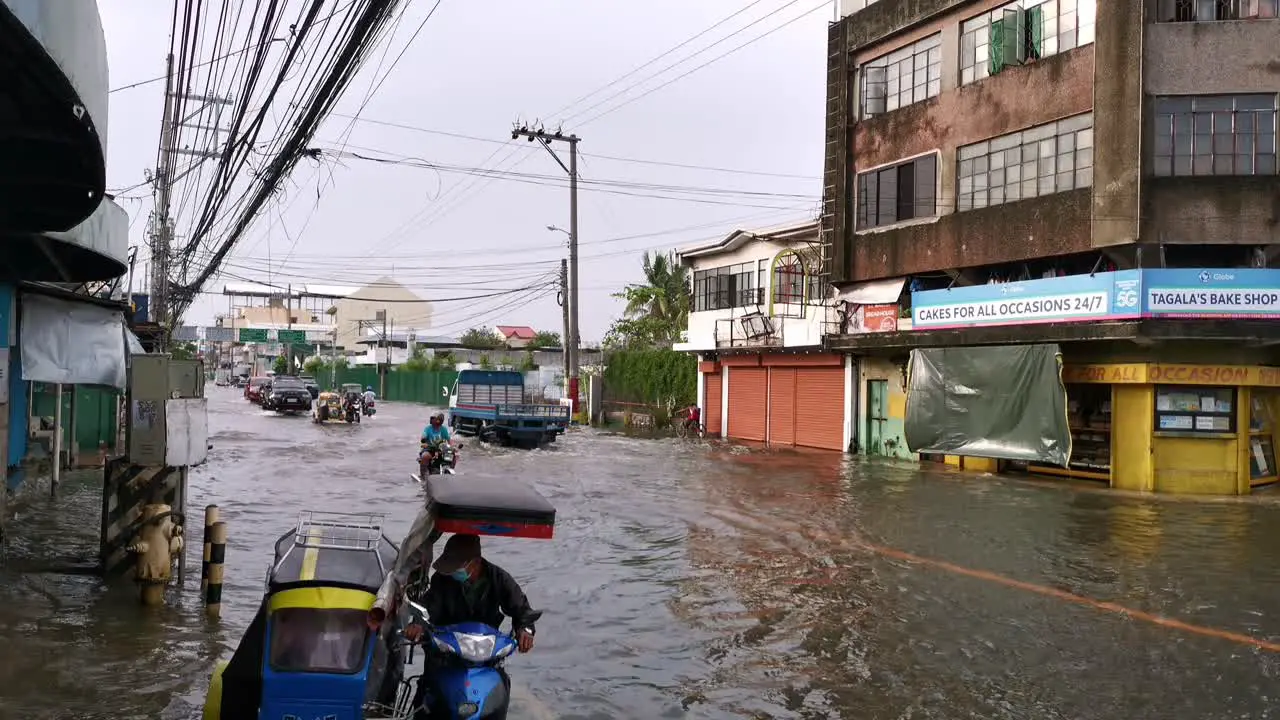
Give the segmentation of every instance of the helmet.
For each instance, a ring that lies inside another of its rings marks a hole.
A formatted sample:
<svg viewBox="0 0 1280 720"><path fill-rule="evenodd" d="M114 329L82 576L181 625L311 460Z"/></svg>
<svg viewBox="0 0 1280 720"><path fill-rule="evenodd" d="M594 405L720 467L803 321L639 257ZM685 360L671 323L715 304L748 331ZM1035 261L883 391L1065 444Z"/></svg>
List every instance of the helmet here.
<svg viewBox="0 0 1280 720"><path fill-rule="evenodd" d="M373 389L371 385L365 387L367 391L372 391Z"/></svg>

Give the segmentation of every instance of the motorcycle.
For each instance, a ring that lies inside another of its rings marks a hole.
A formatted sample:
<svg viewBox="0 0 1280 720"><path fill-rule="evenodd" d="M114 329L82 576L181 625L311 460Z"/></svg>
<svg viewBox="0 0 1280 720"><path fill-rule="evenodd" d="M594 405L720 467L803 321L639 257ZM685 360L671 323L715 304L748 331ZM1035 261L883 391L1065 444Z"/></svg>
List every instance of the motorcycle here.
<svg viewBox="0 0 1280 720"><path fill-rule="evenodd" d="M457 449L448 445L441 445L438 452L428 460L426 453L428 448L424 444L420 448L419 465L420 473L419 477L425 477L429 475L449 475L456 474L457 456Z"/></svg>
<svg viewBox="0 0 1280 720"><path fill-rule="evenodd" d="M359 423L361 420L361 415L360 402L351 396L347 396L344 400L343 407L345 419L346 423Z"/></svg>
<svg viewBox="0 0 1280 720"><path fill-rule="evenodd" d="M365 399L362 404L362 411L364 416L373 416L376 412L376 401L369 399Z"/></svg>
<svg viewBox="0 0 1280 720"><path fill-rule="evenodd" d="M510 681L503 667L507 658L517 650L518 644L514 637L484 623L471 622L439 627L427 627L422 641L427 657L427 668L417 681L425 686L421 694L425 707L433 718L466 718L470 720L506 720L510 702ZM411 611L425 621L426 609L410 600ZM541 613L530 619L536 621Z"/></svg>

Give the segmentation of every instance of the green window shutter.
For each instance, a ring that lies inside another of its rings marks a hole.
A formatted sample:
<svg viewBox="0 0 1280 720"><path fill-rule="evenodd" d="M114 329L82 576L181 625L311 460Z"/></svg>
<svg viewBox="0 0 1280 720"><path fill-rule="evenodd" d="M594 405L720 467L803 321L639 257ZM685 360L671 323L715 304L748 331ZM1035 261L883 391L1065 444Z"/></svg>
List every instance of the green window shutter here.
<svg viewBox="0 0 1280 720"><path fill-rule="evenodd" d="M1042 58L1044 26L1044 11L1042 6L1037 6L1026 10L1027 40L1027 59L1037 59Z"/></svg>
<svg viewBox="0 0 1280 720"><path fill-rule="evenodd" d="M1004 24L1002 20L995 20L989 26L988 50L989 56L989 75L997 75L1004 67Z"/></svg>

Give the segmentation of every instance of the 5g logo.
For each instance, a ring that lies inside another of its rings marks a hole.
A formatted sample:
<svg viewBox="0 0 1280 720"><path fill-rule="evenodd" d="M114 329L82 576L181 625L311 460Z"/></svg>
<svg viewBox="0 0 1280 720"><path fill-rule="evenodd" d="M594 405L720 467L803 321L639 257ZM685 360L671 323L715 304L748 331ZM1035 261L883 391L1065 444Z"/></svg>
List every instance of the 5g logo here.
<svg viewBox="0 0 1280 720"><path fill-rule="evenodd" d="M1114 303L1117 308L1132 308L1137 306L1139 301L1138 293L1134 290L1120 290L1116 292Z"/></svg>

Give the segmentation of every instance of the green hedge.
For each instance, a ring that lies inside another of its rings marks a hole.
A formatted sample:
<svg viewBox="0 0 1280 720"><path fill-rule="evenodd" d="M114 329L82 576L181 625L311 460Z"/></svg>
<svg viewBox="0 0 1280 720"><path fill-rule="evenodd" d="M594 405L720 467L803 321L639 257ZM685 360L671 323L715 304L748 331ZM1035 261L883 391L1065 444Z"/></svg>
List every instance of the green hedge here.
<svg viewBox="0 0 1280 720"><path fill-rule="evenodd" d="M615 352L607 358L604 376L604 391L609 401L638 403L660 406L669 411L696 402L697 374L697 363L695 355L665 350L627 350Z"/></svg>

